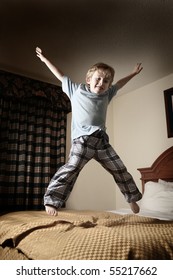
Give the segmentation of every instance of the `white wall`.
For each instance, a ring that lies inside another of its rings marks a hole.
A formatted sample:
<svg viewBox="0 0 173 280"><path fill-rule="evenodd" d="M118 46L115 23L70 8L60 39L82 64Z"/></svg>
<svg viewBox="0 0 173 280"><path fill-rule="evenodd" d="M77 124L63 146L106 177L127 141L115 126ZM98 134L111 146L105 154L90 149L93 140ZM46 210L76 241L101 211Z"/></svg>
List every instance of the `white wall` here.
<svg viewBox="0 0 173 280"><path fill-rule="evenodd" d="M136 168L150 167L156 158L164 151L168 148L173 145L173 138L167 138L167 131L165 111L164 96L163 90L173 87L173 74L168 76L137 90L124 95L122 95L113 101L114 136L114 146L130 172L133 176L139 188L141 189L140 173ZM126 207L126 204L123 197L122 197L117 190L116 195L116 208Z"/></svg>
<svg viewBox="0 0 173 280"><path fill-rule="evenodd" d="M123 94L113 100L109 107L107 119L107 133L109 134L111 143L125 164L129 171L133 176L140 190L141 189L140 174L136 168L149 167L160 154L169 147L173 145L173 138L168 138L167 135L164 98L163 91L169 88L173 87L173 74L172 74L164 78L137 90L123 95ZM81 209L102 210L123 208L128 206L118 188L115 184L111 175L106 172L98 163L93 160L91 160L83 169L78 178L70 197L67 202L67 208L72 209ZM69 153L70 143L70 126L71 116L69 115L68 123L67 154Z"/></svg>

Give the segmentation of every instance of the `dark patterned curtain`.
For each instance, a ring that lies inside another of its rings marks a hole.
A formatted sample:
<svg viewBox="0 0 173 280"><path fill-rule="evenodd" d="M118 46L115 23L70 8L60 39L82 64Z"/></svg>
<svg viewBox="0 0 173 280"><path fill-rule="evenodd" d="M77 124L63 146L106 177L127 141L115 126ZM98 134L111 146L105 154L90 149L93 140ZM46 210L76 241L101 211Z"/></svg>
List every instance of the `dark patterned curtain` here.
<svg viewBox="0 0 173 280"><path fill-rule="evenodd" d="M65 163L66 141L66 119L67 113L71 110L69 98L62 92L61 87L38 81L2 71L0 71L0 163L0 211L29 210L39 210L43 209L43 196L51 178L58 168Z"/></svg>

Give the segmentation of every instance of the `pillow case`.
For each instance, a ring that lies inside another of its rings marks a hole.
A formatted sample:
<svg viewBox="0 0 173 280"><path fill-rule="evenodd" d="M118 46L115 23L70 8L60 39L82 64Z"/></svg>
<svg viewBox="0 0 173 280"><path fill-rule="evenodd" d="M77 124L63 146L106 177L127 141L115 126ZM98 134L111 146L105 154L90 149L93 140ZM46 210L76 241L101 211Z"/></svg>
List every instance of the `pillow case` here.
<svg viewBox="0 0 173 280"><path fill-rule="evenodd" d="M172 186L173 188L173 182L168 182L161 179L159 179L158 183L160 183L167 186Z"/></svg>
<svg viewBox="0 0 173 280"><path fill-rule="evenodd" d="M140 209L145 211L151 211L163 213L173 216L173 188L172 186L159 183L150 181L145 184L145 189L144 194L141 201Z"/></svg>

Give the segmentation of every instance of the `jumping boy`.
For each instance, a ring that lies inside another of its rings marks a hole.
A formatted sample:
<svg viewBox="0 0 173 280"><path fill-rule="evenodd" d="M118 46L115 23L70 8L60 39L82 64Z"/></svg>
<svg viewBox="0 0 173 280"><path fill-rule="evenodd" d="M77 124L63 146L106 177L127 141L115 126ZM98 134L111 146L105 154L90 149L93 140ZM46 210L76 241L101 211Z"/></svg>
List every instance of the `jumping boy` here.
<svg viewBox="0 0 173 280"><path fill-rule="evenodd" d="M142 68L141 63L137 64L131 74L121 79L113 85L112 84L114 77L114 69L108 65L103 63L98 63L92 66L88 71L86 75L86 84L77 84L71 81L60 69L55 67L42 53L41 49L37 47L35 52L42 62L44 62L49 69L62 83L62 88L69 98L72 106L72 123L71 127L72 143L68 162L57 171L51 180L44 196L44 203L46 211L49 215L57 215L57 209L60 208L69 196L80 172L86 163L92 158L98 161L113 177L123 195L134 213L139 213L139 207L137 203L142 197L142 195L138 189L131 175L127 170L124 164L110 144L105 125L107 109L109 103L116 94L119 89L123 87L126 83L139 73L141 72Z"/></svg>

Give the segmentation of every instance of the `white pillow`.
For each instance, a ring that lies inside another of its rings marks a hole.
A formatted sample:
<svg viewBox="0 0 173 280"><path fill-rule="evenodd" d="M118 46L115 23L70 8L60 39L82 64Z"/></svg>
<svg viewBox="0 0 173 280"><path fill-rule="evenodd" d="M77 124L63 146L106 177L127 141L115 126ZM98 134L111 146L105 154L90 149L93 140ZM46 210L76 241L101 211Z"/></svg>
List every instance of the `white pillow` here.
<svg viewBox="0 0 173 280"><path fill-rule="evenodd" d="M167 186L172 186L173 188L173 182L168 182L161 179L160 180L159 178L158 183L160 183Z"/></svg>
<svg viewBox="0 0 173 280"><path fill-rule="evenodd" d="M158 212L167 214L173 216L173 187L171 186L167 186L160 183L150 181L145 184L145 189L143 197L141 201L140 209L143 210Z"/></svg>

